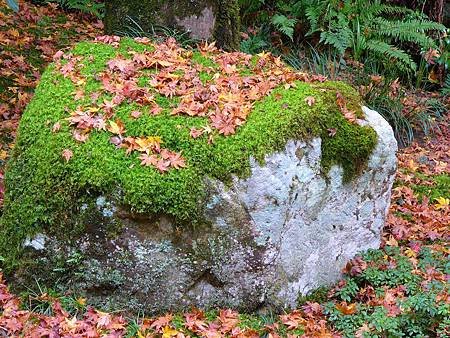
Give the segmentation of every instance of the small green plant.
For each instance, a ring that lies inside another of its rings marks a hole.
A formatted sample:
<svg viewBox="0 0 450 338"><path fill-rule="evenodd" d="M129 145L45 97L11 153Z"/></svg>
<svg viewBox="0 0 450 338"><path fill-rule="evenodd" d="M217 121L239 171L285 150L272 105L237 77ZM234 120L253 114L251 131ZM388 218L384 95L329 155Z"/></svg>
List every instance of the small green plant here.
<svg viewBox="0 0 450 338"><path fill-rule="evenodd" d="M328 49L320 51L310 45L307 48L294 50L290 53L283 56L284 61L294 68L314 74L319 74L324 76L331 80L338 80L341 74L347 67L346 62L342 56L338 54L336 50L332 49Z"/></svg>
<svg viewBox="0 0 450 338"><path fill-rule="evenodd" d="M262 51L270 48L271 46L269 39L270 30L268 25L263 25L257 30L249 29L245 32L241 33L242 37L240 44L240 50L245 53L252 54L256 54Z"/></svg>
<svg viewBox="0 0 450 338"><path fill-rule="evenodd" d="M164 26L158 25L151 25L151 31L147 31L143 29L139 23L130 16L126 16L125 20L129 23L125 26L125 30L115 32L116 34L133 38L140 37L148 37L153 39L156 41L162 41L168 38L174 38L182 47L193 46L200 41L196 39L191 38L189 32L181 32L176 29Z"/></svg>
<svg viewBox="0 0 450 338"><path fill-rule="evenodd" d="M398 89L399 85L398 80L394 80L386 79L380 76L373 76L372 79L367 79L367 75L363 75L365 79L361 78L357 81L370 81L366 86L361 86L360 91L364 99L366 105L370 108L379 112L388 122L392 127L397 140L401 146L406 146L410 144L414 138L414 132L412 123L404 114L404 106L403 102L404 94Z"/></svg>
<svg viewBox="0 0 450 338"><path fill-rule="evenodd" d="M282 14L275 14L271 19L272 24L276 27L278 31L290 38L292 41L293 39L295 23L296 24L298 20L295 18L289 18L286 16Z"/></svg>
<svg viewBox="0 0 450 338"><path fill-rule="evenodd" d="M336 301L351 302L353 311L346 312L336 306L336 302L328 302L324 304L325 310L334 327L341 332L344 337L380 337L436 337L438 332L447 332L444 324L450 313L450 306L441 295L445 295L449 291L448 286L443 278L448 271L448 264L446 255L422 245L418 254L409 255L416 256L414 260L404 254L399 247L387 247L383 250L372 250L362 255L363 269L338 285L335 289L334 297Z"/></svg>

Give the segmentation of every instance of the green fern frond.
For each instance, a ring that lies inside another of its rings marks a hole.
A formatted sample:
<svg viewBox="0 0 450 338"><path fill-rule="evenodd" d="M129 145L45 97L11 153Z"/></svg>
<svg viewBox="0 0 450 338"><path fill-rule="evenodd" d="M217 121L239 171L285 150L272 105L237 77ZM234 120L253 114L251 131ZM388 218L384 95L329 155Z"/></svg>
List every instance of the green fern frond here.
<svg viewBox="0 0 450 338"><path fill-rule="evenodd" d="M418 31L417 27L414 23L394 21L388 21L382 18L378 18L373 21L373 26L376 27L376 34L378 35L392 38L400 42L412 42L417 44L423 48L429 48L435 45L434 41L429 37L422 32Z"/></svg>
<svg viewBox="0 0 450 338"><path fill-rule="evenodd" d="M420 33L425 33L431 31L443 31L447 28L445 26L439 23L427 20L418 20L396 21L390 21L383 18L379 17L373 20L373 26L379 28L386 30L390 29L395 30L399 32L405 32L412 31Z"/></svg>
<svg viewBox="0 0 450 338"><path fill-rule="evenodd" d="M415 71L417 67L416 63L415 63L407 53L402 50L395 47L385 42L380 41L376 40L370 40L366 42L366 46L367 50L386 58L394 60L399 62L399 68L408 69Z"/></svg>
<svg viewBox="0 0 450 338"><path fill-rule="evenodd" d="M330 31L322 32L320 36L320 42L333 46L341 55L344 54L346 49L350 46L352 41L353 35L352 31L349 28L345 27L341 29L336 31Z"/></svg>
<svg viewBox="0 0 450 338"><path fill-rule="evenodd" d="M446 78L446 80L444 84L442 89L441 90L441 95L444 96L450 96L450 74L448 74Z"/></svg>
<svg viewBox="0 0 450 338"><path fill-rule="evenodd" d="M323 12L322 7L318 6L311 6L306 9L305 13L308 20L310 26L310 30L307 34L311 34L319 30L319 21Z"/></svg>
<svg viewBox="0 0 450 338"><path fill-rule="evenodd" d="M280 14L275 14L277 15L272 16L271 21L274 26L278 29L278 31L289 37L292 41L293 39L294 29L296 22L297 24L297 19L293 18L289 18L284 15Z"/></svg>
<svg viewBox="0 0 450 338"><path fill-rule="evenodd" d="M395 6L384 4L373 4L367 6L367 15L376 16L378 16L383 14L388 15L401 15L414 14L414 11L408 8L399 6Z"/></svg>

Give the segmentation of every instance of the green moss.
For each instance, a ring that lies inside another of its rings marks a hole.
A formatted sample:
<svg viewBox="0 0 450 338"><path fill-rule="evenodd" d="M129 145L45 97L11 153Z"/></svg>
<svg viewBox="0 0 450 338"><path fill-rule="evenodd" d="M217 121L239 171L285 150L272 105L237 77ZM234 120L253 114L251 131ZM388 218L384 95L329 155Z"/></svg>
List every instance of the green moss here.
<svg viewBox="0 0 450 338"><path fill-rule="evenodd" d="M189 128L205 126L206 118L169 115L176 101L157 96L158 103L165 108L162 114L155 116L143 113L139 119L130 119L130 111L144 108L133 104L123 104L116 109L116 114L125 124L128 136L160 136L164 147L181 152L187 161L187 168L162 174L152 167L141 167L136 153L126 157L124 149L117 149L109 141L110 133L93 131L85 144L76 143L70 135L71 130L66 120L67 111L73 111L80 102L73 101L74 84L54 71L51 65L43 75L34 97L23 116L19 129L17 143L5 176L7 190L4 211L0 227L0 254L11 259L22 250L22 240L43 230L73 235L83 231L85 220L79 216L81 204L102 194L113 196L115 200L128 206L133 212L170 215L180 223L194 224L202 218L202 202L205 197L203 178L207 176L227 182L234 175L244 177L250 173L250 155L263 163L265 155L284 149L286 142L291 139L322 138L322 162L325 174L335 163L343 166L346 180L350 179L363 167L376 143L376 134L372 129L348 123L336 105L336 92L340 91L356 109L360 110L358 96L349 86L335 82L312 84L297 82L295 89L278 88L271 95L256 103L246 123L237 129L237 134L228 137L216 136L212 145L207 143L206 136L195 139L189 136ZM93 92L100 87L95 75L104 68L107 60L119 54L126 55L129 48L143 48L127 38L118 49L103 44L79 43L72 52L87 57L82 73L87 76L86 93ZM73 158L66 163L61 154L64 149L72 149ZM306 96L314 96L317 102L310 108L305 101ZM62 125L60 132L53 133L51 126L60 121ZM329 128L336 128L336 135L329 136ZM90 101L87 94L86 104Z"/></svg>
<svg viewBox="0 0 450 338"><path fill-rule="evenodd" d="M306 295L300 295L297 300L297 307L299 308L309 302L314 303L325 303L328 299L328 293L331 289L326 287L322 287L317 289Z"/></svg>

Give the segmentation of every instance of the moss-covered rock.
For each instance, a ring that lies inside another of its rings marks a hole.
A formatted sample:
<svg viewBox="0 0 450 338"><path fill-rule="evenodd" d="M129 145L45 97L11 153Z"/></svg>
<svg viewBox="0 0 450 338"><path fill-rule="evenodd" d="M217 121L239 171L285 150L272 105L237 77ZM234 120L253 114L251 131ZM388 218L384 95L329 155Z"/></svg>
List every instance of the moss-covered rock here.
<svg viewBox="0 0 450 338"><path fill-rule="evenodd" d="M60 278L57 271L65 271L65 281L87 292L95 293L105 285L105 289L118 291L109 279L103 282L96 279L112 275L125 293L116 293L117 299L129 299L137 287L145 288L157 298L148 298L147 305L162 297L160 290L180 268L182 278L167 290L173 290L173 306L225 304L244 305L258 294L255 283L247 284L237 303L228 303L221 298L230 287L225 266L238 252L242 252L243 265L253 263L251 275L235 271L244 283L260 276L268 284L278 265L267 267L266 256L270 252L255 233L265 230L254 224L252 211L242 207L245 197L233 197L233 202L224 195L242 187L242 193L251 195L246 184L252 183L252 174L277 152L294 151L294 160L309 166L314 174L301 183L303 188L313 176L322 197L311 197L316 202L307 213L317 217L335 187L343 185L345 191L354 187L364 187L367 176L360 178L377 143L377 135L371 127L348 122L336 101L337 92L344 96L349 110L364 119L359 96L348 86L340 82L296 81L285 88L283 84L255 103L244 124L237 127L234 134L226 136L216 132L192 138L191 129L204 127L208 120L206 116L171 115L180 102L179 96L168 97L152 92L162 112L157 115L150 114L147 106L139 106L136 101L123 102L115 108L115 116L123 121L127 136L136 137L144 135L161 138L163 147L183 154L187 167L161 173L156 167L141 165L136 152L127 153L110 142L111 132L99 129L91 130L85 143L72 138L74 130L67 119L80 106L91 106L94 95L97 102L111 98L107 92L102 92L101 73L107 68L108 62L119 55L128 60L138 53L159 47L150 44L144 45L130 39L123 39L118 47L107 43L80 43L72 51L68 62L50 66L44 74L33 98L21 120L16 146L5 175L6 191L4 211L0 226L0 253L9 272L16 269L16 277L25 278L32 271L45 276L47 283ZM208 53L194 50L186 54L193 65L220 70ZM249 64L239 68L239 76L248 76L255 71L261 56L254 56ZM61 74L61 67L77 59L76 77ZM201 303L194 301L203 287L211 288L212 296ZM154 71L143 70L139 82L145 87ZM73 255L80 257L82 273L70 266ZM296 190L287 185L289 196L296 199L308 189ZM205 82L214 81L214 73L200 71L200 79ZM133 286L134 273L145 273L150 277ZM305 173L291 173L294 188ZM279 279L271 289L272 295L284 285ZM193 294L177 302L175 298L184 292ZM68 149L74 154L67 160L61 154ZM136 110L142 111L140 118L134 118L130 113ZM271 208L288 201L270 201ZM140 307L145 294L134 299ZM74 99L81 87L86 94ZM366 195L356 191L354 196L364 199ZM314 98L314 104L308 104L310 96ZM162 304L153 311L165 309ZM221 273L213 271L221 265ZM47 248L42 256L41 245ZM334 177L327 176L334 169ZM285 171L280 165L280 176ZM191 285L196 277L200 281Z"/></svg>

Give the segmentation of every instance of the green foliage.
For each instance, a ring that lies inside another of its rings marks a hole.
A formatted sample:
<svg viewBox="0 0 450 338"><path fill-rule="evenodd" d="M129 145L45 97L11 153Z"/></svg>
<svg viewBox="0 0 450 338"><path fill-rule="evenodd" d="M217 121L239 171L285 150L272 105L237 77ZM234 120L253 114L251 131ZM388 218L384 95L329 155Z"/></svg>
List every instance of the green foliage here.
<svg viewBox="0 0 450 338"><path fill-rule="evenodd" d="M441 90L441 95L445 97L448 96L450 96L450 74L448 74L442 89Z"/></svg>
<svg viewBox="0 0 450 338"><path fill-rule="evenodd" d="M260 53L261 51L269 49L270 45L268 41L267 34L264 29L260 29L257 33L253 34L247 34L249 38L242 39L240 43L240 50L245 53L254 54Z"/></svg>
<svg viewBox="0 0 450 338"><path fill-rule="evenodd" d="M414 138L414 132L412 123L403 113L404 106L402 100L403 97L394 96L390 95L391 87L391 81L385 80L378 85L372 88L363 97L367 106L381 114L388 122L391 126L397 139L401 146L405 146L411 143Z"/></svg>
<svg viewBox="0 0 450 338"><path fill-rule="evenodd" d="M431 276L427 279L427 269L433 267L437 273L448 274L450 266L444 253L422 246L419 253L417 269L424 273L424 277L414 271L415 267L409 258L400 252L399 247L387 247L383 250L372 250L364 254L363 258L368 266L362 273L354 277L348 277L344 286L338 287L334 297L349 302L356 302L356 312L350 315L341 313L332 301L324 304L328 318L336 329L342 332L345 337L353 337L365 326L364 337L423 337L436 336L436 331L445 330L445 322L450 316L450 305L446 303L444 299L439 300L438 295L444 294L450 290L444 279L435 279ZM403 290L404 296L392 297L388 301L396 310L392 311L386 303L378 305L371 305L367 302L360 302L360 297L363 297L369 288L373 289L377 298L383 299L389 290L395 288Z"/></svg>
<svg viewBox="0 0 450 338"><path fill-rule="evenodd" d="M291 53L283 56L284 61L294 68L302 71L306 71L309 73L322 75L329 79L334 80L338 79L339 77L346 68L346 63L343 57L337 53L335 49L330 49L319 51L311 45L306 48L293 50Z"/></svg>
<svg viewBox="0 0 450 338"><path fill-rule="evenodd" d="M199 42L199 40L190 37L189 32L182 32L176 29L165 26L159 25L151 25L150 31L144 30L140 24L130 16L126 16L125 20L129 23L125 25L124 30L114 32L119 35L133 38L140 37L148 37L158 41L164 40L168 38L174 38L182 47L193 46Z"/></svg>
<svg viewBox="0 0 450 338"><path fill-rule="evenodd" d="M144 114L138 119L130 118L130 112L140 108L133 103L119 106L115 114L125 123L128 136L155 135L162 137L164 146L182 153L187 160L187 168L170 171L163 175L153 168L140 166L136 154L125 156L125 149L117 150L110 142L108 133L94 131L86 143L78 143L71 137L66 110L73 111L80 103L73 100L74 85L69 79L53 72L54 67L50 67L44 74L33 98L22 118L17 142L12 159L8 165L5 181L7 188L4 211L0 226L0 254L12 258L22 250L22 243L25 238L45 229L68 236L82 232L85 224L79 206L101 195L107 195L118 202L127 205L136 213L166 214L176 219L180 226L200 220L202 203L206 193L203 179L206 176L228 182L232 175L245 176L250 173L250 155L262 163L266 154L283 149L289 139L307 139L317 136L322 137L322 162L324 173L335 163L343 166L346 180L350 179L363 167L376 143L376 134L372 129L348 123L336 104L336 92L340 91L348 101L348 108L361 115L359 96L346 84L334 82L311 84L298 82L295 89L278 88L271 95L256 103L245 125L239 127L236 134L227 137L217 136L211 146L204 135L196 139L189 136L190 127L203 127L205 118L169 115L176 101L156 95L157 102L165 110L159 115ZM120 54L130 57L129 50L142 50L143 46L129 39L123 39L119 49L108 45L88 43L79 43L72 53L82 56L86 61L82 73L87 75L86 98L100 86L95 75L105 67L108 60ZM73 157L66 163L61 154L64 149L72 149ZM194 51L193 60L199 63L210 61ZM314 96L317 102L310 108L305 101L306 96ZM57 121L61 122L61 130L53 134L52 127ZM331 128L337 129L333 138L327 131Z"/></svg>
<svg viewBox="0 0 450 338"><path fill-rule="evenodd" d="M305 4L301 1L276 1L254 0L240 0L239 2L241 10L241 14L243 23L252 26L266 26L269 22L272 30L288 38L292 41L294 40L295 27L297 23L301 21L301 15L304 11L303 7Z"/></svg>
<svg viewBox="0 0 450 338"><path fill-rule="evenodd" d="M325 287L321 287L304 296L300 295L297 300L297 307L302 307L300 306L307 304L305 303L312 302L323 303L327 301L328 300L328 296L329 288Z"/></svg>
<svg viewBox="0 0 450 338"><path fill-rule="evenodd" d="M363 1L359 0L334 1L322 0L307 9L306 14L310 24L310 34L318 32L323 43L333 46L342 54L347 50L351 50L353 58L358 61L370 53L377 56L381 62L395 62L397 67L402 70L415 70L417 65L403 47L404 43L413 43L424 49L428 49L435 46L434 41L426 34L433 31L446 29L443 25L430 21L406 8L383 4L378 0Z"/></svg>
<svg viewBox="0 0 450 338"><path fill-rule="evenodd" d="M297 21L297 19L293 18L289 18L284 15L280 14L275 14L271 19L272 24L276 27L278 31L282 33L288 37L293 41L294 27Z"/></svg>
<svg viewBox="0 0 450 338"><path fill-rule="evenodd" d="M430 34L435 31L444 31L445 27L441 24L430 21L423 15L406 8L384 3L380 0L321 0L317 1L307 0L278 0L274 1L242 0L241 5L244 22L251 25L260 25L270 21L275 30L293 41L300 41L303 37L296 33L305 33L304 27L310 25L306 37L319 34L321 43L331 47L343 55L349 50L356 61L364 61L369 57L376 60L380 64L394 64L398 71L415 71L417 67L414 56L410 54L410 45L413 44L424 50L437 47Z"/></svg>
<svg viewBox="0 0 450 338"><path fill-rule="evenodd" d="M51 2L58 3L62 9L67 10L76 10L85 13L93 15L101 19L104 15L104 11L105 5L103 1L91 0L48 0Z"/></svg>
<svg viewBox="0 0 450 338"><path fill-rule="evenodd" d="M450 175L444 174L432 176L428 178L419 173L414 174L422 179L431 181L433 185L412 185L412 189L413 189L415 193L418 193L420 198L424 196L428 197L430 201L435 201L435 199L441 197L446 198L450 198L450 189L449 191L450 183Z"/></svg>
<svg viewBox="0 0 450 338"><path fill-rule="evenodd" d="M412 123L423 131L426 136L431 135L438 131L439 131L439 127L436 123L436 121L442 120L448 111L447 107L441 100L433 98L426 101L424 107L419 111L414 114L410 119Z"/></svg>

